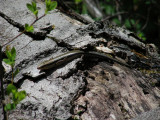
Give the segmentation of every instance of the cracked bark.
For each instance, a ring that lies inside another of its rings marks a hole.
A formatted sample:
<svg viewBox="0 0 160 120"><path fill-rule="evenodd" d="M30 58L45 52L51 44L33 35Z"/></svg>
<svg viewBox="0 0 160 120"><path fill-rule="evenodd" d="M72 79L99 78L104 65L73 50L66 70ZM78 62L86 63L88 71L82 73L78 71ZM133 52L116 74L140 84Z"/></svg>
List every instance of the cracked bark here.
<svg viewBox="0 0 160 120"><path fill-rule="evenodd" d="M18 105L17 109L9 113L9 119L28 119L32 120L37 119L72 119L76 117L83 120L117 120L130 119L144 112L157 108L156 111L158 111L159 101L160 97L159 82L157 82L159 76L158 72L154 75L141 72L137 68L131 69L111 61L105 61L95 58L78 58L58 68L40 72L37 68L37 64L68 51L75 49L88 50L94 50L94 46L100 44L100 43L107 44L111 41L115 41L119 44L124 44L132 49L144 51L140 53L146 53L147 49L145 44L138 41L138 39L133 33L121 28L113 26L103 21L85 25L63 14L57 10L46 16L35 24L34 26L39 33L40 29L55 25L55 29L47 33L39 40L36 35L31 36L27 34L24 34L11 43L11 46L15 46L17 50L16 67L20 68L20 72L16 77L14 82L19 88L19 90L25 90L29 95L22 103ZM12 22L8 22L3 16L6 15L13 21L23 26L24 24L35 20L33 16L27 10L25 6L27 2L32 2L30 1L14 0L12 4L11 0L7 0L5 1L1 1L0 10L4 15L0 14L1 28L0 32L1 36L0 43L4 44L19 33L19 27L15 26ZM43 15L44 8L43 4L38 2L38 7L40 7L39 16ZM5 84L9 79L10 69L6 67ZM157 60L153 60L152 64L156 61ZM0 114L2 114L1 109Z"/></svg>

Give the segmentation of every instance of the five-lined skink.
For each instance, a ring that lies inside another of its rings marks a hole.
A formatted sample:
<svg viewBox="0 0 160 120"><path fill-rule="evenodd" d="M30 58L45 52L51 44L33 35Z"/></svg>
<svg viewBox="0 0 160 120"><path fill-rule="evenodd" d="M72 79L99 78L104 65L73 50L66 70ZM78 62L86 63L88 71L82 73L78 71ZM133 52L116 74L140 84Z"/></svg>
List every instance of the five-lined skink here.
<svg viewBox="0 0 160 120"><path fill-rule="evenodd" d="M38 66L37 68L41 70L46 70L51 68L55 68L63 64L65 64L74 59L78 58L83 55L85 56L85 55L87 56L96 57L106 60L110 60L120 64L124 65L128 67L130 67L129 65L114 58L105 54L106 53L102 53L91 51L87 52L78 50L72 50L74 51L70 51L61 55L51 59L43 62L39 65Z"/></svg>

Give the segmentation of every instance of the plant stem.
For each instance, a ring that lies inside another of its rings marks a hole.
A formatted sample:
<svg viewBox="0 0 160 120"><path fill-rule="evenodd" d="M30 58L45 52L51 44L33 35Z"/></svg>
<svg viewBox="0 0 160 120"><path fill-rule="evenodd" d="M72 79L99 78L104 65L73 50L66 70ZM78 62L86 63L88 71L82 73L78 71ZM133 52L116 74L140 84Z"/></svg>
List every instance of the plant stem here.
<svg viewBox="0 0 160 120"><path fill-rule="evenodd" d="M45 16L47 14L44 14L38 18L36 18L30 26L32 25Z"/></svg>
<svg viewBox="0 0 160 120"><path fill-rule="evenodd" d="M8 120L7 115L7 113L4 108L5 106L4 99L5 101L4 93L3 84L3 80L4 70L2 64L2 48L0 45L0 72L1 70L0 74L0 78L1 88L1 92L2 102L1 102L3 106L3 110L4 120Z"/></svg>
<svg viewBox="0 0 160 120"><path fill-rule="evenodd" d="M26 32L26 30L24 30L24 31L20 33L8 42L3 45L4 46L8 44L14 40L18 37L22 35L22 34ZM45 13L44 15L40 16L40 17L35 19L32 23L31 25L35 24L35 23L46 15Z"/></svg>
<svg viewBox="0 0 160 120"><path fill-rule="evenodd" d="M19 34L12 39L8 42L3 45L4 46L8 44L14 40L18 37L22 35L25 31L25 30Z"/></svg>
<svg viewBox="0 0 160 120"><path fill-rule="evenodd" d="M12 81L11 82L13 86L14 77L14 73L13 66L12 67Z"/></svg>

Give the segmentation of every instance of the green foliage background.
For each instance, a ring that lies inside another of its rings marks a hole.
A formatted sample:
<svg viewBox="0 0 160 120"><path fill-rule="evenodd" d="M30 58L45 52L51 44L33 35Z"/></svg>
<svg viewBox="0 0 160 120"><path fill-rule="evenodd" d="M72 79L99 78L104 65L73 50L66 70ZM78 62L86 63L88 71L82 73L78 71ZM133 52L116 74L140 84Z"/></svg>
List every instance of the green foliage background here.
<svg viewBox="0 0 160 120"><path fill-rule="evenodd" d="M160 0L98 0L99 4L100 4L100 8L103 12L104 16L103 18L107 17L111 18L109 19L112 23L113 22L119 26L123 26L137 34L140 37L146 42L149 43L155 43L160 49ZM87 10L84 0L67 0L64 2L69 3L68 5L77 12L81 14L88 14L90 15ZM94 18L92 19L99 20L99 18L98 18ZM124 14L119 14L119 13L123 13Z"/></svg>

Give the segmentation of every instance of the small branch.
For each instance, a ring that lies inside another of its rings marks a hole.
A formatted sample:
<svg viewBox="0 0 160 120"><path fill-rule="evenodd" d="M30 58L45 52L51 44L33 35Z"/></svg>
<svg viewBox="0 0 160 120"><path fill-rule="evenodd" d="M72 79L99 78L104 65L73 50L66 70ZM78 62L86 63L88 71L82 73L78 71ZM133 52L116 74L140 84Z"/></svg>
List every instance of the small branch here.
<svg viewBox="0 0 160 120"><path fill-rule="evenodd" d="M20 30L24 30L24 26L21 24L16 22L6 15L0 11L0 16L6 20L7 22L8 20L8 24L9 23L16 27L20 29ZM42 18L47 14L45 14L35 20L31 25L32 25L38 21L38 20ZM23 32L24 32L25 31L23 31Z"/></svg>
<svg viewBox="0 0 160 120"><path fill-rule="evenodd" d="M14 40L18 37L22 35L25 31L22 32L12 39L8 42L1 46L3 47L8 44Z"/></svg>
<svg viewBox="0 0 160 120"><path fill-rule="evenodd" d="M117 0L115 0L116 10L118 13L121 11L119 10L120 8L120 2ZM120 22L121 24L122 22L122 18L121 14L117 14L118 19Z"/></svg>
<svg viewBox="0 0 160 120"><path fill-rule="evenodd" d="M119 12L115 14L114 15L105 17L103 20L108 20L118 16L124 14L128 14L128 12Z"/></svg>
<svg viewBox="0 0 160 120"><path fill-rule="evenodd" d="M150 16L151 6L148 10L147 18L145 23L141 30L142 31L147 27L149 20Z"/></svg>
<svg viewBox="0 0 160 120"><path fill-rule="evenodd" d="M12 79L11 83L13 84L14 78L14 70L12 65Z"/></svg>
<svg viewBox="0 0 160 120"><path fill-rule="evenodd" d="M23 34L24 34L28 35L32 37L35 36L36 39L45 37L46 35L46 33L42 32L36 32L30 33L32 32L26 32L24 26L21 24L16 22L9 17L4 14L5 13L0 12L0 16L2 17L7 21L9 21L7 22L18 28L21 30L24 30L12 39L8 41L10 42L8 42L1 46L3 47L13 41L17 38ZM46 15L47 14L45 14L41 16L34 21L33 22L31 25L35 24L35 23Z"/></svg>
<svg viewBox="0 0 160 120"><path fill-rule="evenodd" d="M3 82L3 78L4 72L2 64L2 48L0 45L0 69L1 73L0 71L0 76L1 90L1 96L2 100L1 98L2 102L1 102L3 106L3 110L4 120L5 120L9 119L7 117L7 113L4 108L5 106L4 102L5 98L4 95Z"/></svg>
<svg viewBox="0 0 160 120"><path fill-rule="evenodd" d="M38 18L37 17L35 21L32 21L34 22L30 25L32 25L45 16L47 14L42 15L42 16Z"/></svg>

